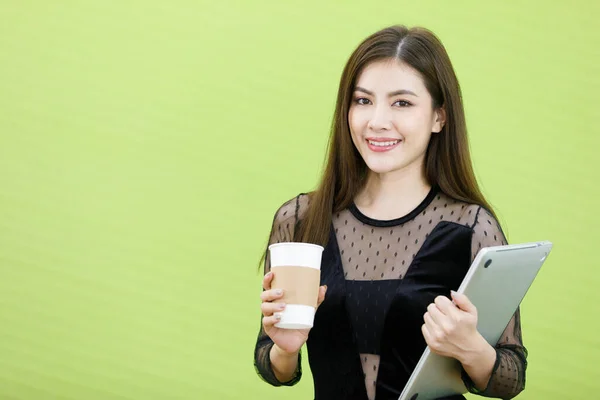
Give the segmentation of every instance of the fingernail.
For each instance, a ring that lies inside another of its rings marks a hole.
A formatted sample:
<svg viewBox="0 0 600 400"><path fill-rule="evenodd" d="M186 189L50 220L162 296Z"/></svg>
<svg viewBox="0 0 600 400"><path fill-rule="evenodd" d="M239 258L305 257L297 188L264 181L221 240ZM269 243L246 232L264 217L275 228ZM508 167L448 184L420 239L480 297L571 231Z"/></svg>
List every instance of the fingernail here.
<svg viewBox="0 0 600 400"><path fill-rule="evenodd" d="M454 296L458 293L457 292L453 290L451 290L451 295Z"/></svg>
<svg viewBox="0 0 600 400"><path fill-rule="evenodd" d="M276 295L282 295L283 292L282 289L276 289L275 292Z"/></svg>
<svg viewBox="0 0 600 400"><path fill-rule="evenodd" d="M281 313L274 313L274 317L278 320L282 319L281 318Z"/></svg>
<svg viewBox="0 0 600 400"><path fill-rule="evenodd" d="M285 307L286 306L285 303L281 303L278 305L278 309L283 310Z"/></svg>
<svg viewBox="0 0 600 400"><path fill-rule="evenodd" d="M268 272L265 276L266 277L270 277L273 273L272 272Z"/></svg>
<svg viewBox="0 0 600 400"><path fill-rule="evenodd" d="M324 285L324 289L326 292L328 288L327 285Z"/></svg>

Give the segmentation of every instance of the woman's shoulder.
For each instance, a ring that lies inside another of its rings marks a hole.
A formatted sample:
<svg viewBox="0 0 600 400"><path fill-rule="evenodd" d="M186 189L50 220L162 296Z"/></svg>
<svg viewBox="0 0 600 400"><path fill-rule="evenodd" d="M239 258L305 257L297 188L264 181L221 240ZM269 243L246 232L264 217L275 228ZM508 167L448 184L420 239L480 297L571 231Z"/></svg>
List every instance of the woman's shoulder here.
<svg viewBox="0 0 600 400"><path fill-rule="evenodd" d="M436 209L441 209L448 210L446 214L448 218L462 225L473 228L483 219L490 224L500 225L493 213L482 205L467 201L456 199L440 191L434 202L433 207Z"/></svg>
<svg viewBox="0 0 600 400"><path fill-rule="evenodd" d="M274 216L272 226L270 242L274 243L279 242L293 241L296 234L299 222L307 210L310 196L304 193L302 193L286 201L280 206L278 208Z"/></svg>
<svg viewBox="0 0 600 400"><path fill-rule="evenodd" d="M450 204L448 207L452 207L455 217L453 221L469 228L473 231L473 239L479 242L484 242L490 245L495 245L506 244L506 239L500 223L492 211L487 209L485 206L466 201L453 199L445 194L441 194L442 200L445 196L445 201Z"/></svg>
<svg viewBox="0 0 600 400"><path fill-rule="evenodd" d="M276 211L274 219L276 223L281 224L292 222L302 219L307 210L310 203L311 193L301 193L296 196L284 202Z"/></svg>

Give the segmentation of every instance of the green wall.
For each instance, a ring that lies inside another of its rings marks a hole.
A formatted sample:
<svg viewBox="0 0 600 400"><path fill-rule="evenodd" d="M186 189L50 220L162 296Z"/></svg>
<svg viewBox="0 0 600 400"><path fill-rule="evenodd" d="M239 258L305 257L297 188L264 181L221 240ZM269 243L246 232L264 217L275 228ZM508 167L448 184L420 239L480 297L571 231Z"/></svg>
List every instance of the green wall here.
<svg viewBox="0 0 600 400"><path fill-rule="evenodd" d="M352 49L371 32L390 24L424 25L435 31L446 45L462 84L476 170L486 194L497 209L511 242L551 239L556 246L523 304L524 340L530 352L527 389L520 399L596 398L600 383L597 379L600 351L598 312L600 275L597 255L599 146L598 114L600 31L597 27L598 2L367 1L120 1L0 1L0 399L280 399L309 399L313 392L309 370L296 388L271 388L256 377L251 358L259 322L260 277L256 269L276 207L299 192L312 189L320 171L340 73Z"/></svg>

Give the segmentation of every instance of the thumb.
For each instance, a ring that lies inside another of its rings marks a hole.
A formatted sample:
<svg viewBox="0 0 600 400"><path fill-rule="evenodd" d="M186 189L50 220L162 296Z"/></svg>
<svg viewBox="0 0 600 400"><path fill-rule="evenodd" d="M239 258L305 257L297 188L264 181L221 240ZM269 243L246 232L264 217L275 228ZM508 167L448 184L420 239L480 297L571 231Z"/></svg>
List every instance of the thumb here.
<svg viewBox="0 0 600 400"><path fill-rule="evenodd" d="M317 303L317 308L324 300L327 289L327 286L325 285L319 288L318 298Z"/></svg>
<svg viewBox="0 0 600 400"><path fill-rule="evenodd" d="M457 293L458 292L452 291L451 292L451 296L454 303L462 310L468 313L475 315L477 315L477 310L476 308L468 298L466 295Z"/></svg>

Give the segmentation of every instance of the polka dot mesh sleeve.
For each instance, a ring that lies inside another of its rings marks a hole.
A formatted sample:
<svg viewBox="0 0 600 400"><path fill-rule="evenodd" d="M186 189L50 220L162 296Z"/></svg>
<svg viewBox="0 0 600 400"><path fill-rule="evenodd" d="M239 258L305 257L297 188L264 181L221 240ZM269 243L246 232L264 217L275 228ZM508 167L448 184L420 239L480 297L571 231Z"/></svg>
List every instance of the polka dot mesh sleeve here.
<svg viewBox="0 0 600 400"><path fill-rule="evenodd" d="M527 351L522 342L520 315L518 308L495 347L496 351L496 360L488 386L482 391L477 390L468 376L463 372L463 378L469 391L486 397L503 398L512 398L521 392L525 385L525 373L527 365ZM507 244L506 240L498 223L486 210L481 208L475 223L472 241L472 258L473 260L481 248Z"/></svg>
<svg viewBox="0 0 600 400"><path fill-rule="evenodd" d="M281 206L275 215L269 240L269 245L276 243L293 241L297 221L300 212L306 208L308 196L301 195ZM273 372L270 360L270 351L273 346L273 342L264 331L262 325L262 315L261 318L261 326L254 352L254 363L257 374L265 381L274 386L291 386L297 383L300 379L302 374L301 363L301 355L299 354L297 370L291 380L287 382L280 382L275 376ZM270 263L268 249L265 256L264 275L270 271Z"/></svg>

